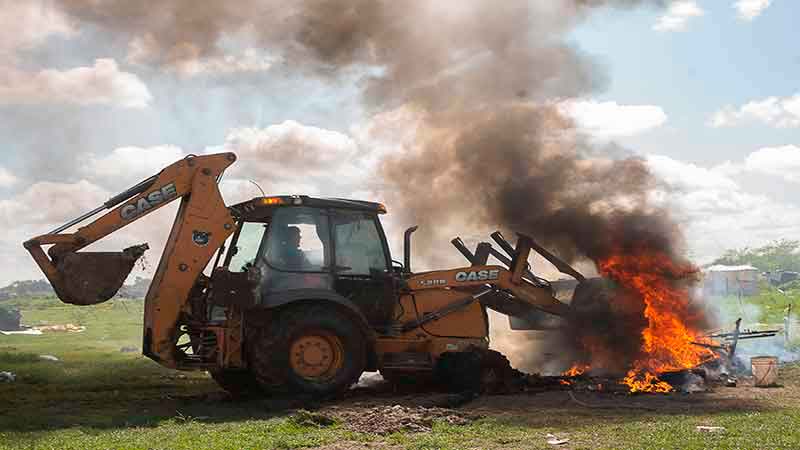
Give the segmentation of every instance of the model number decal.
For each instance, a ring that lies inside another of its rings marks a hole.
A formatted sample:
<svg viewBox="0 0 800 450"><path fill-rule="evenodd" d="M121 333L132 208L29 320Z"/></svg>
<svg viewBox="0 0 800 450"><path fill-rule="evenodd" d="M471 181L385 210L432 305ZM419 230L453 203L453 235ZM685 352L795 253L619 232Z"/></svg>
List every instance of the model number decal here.
<svg viewBox="0 0 800 450"><path fill-rule="evenodd" d="M129 220L137 217L153 207L177 196L177 190L174 183L170 183L162 187L147 194L134 203L128 204L121 208L120 213L122 219Z"/></svg>
<svg viewBox="0 0 800 450"><path fill-rule="evenodd" d="M429 286L442 286L447 284L447 281L444 279L429 279L425 280L420 280L419 283L422 286L428 287Z"/></svg>
<svg viewBox="0 0 800 450"><path fill-rule="evenodd" d="M458 272L455 277L456 281L463 282L474 281L478 281L495 280L499 278L499 269L493 269L491 270L485 270L465 272Z"/></svg>

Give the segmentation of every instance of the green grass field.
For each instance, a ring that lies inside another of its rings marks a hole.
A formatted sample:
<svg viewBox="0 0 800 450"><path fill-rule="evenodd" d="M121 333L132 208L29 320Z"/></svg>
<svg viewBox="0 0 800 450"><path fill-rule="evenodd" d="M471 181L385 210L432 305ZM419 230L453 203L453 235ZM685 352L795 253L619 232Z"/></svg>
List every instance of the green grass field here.
<svg viewBox="0 0 800 450"><path fill-rule="evenodd" d="M742 317L744 323L783 324L789 305L793 308L792 315L795 320L798 316L800 305L800 281L784 285L781 290L765 282L760 283L758 294L753 296L728 296L709 299L710 308L724 312L723 316L731 318Z"/></svg>
<svg viewBox="0 0 800 450"><path fill-rule="evenodd" d="M699 449L714 448L800 448L800 367L782 367L783 388L760 390L753 388L730 389L721 397L683 396L607 399L608 408L587 408L571 402L564 392L522 396L501 396L481 398L463 407L484 417L461 427L437 421L429 433L400 432L382 436L351 431L341 420L325 427L297 419L291 406L268 399L241 401L228 400L204 373L165 370L138 353L121 353L121 347L140 347L142 302L118 300L90 307L66 306L55 300L16 301L22 310L24 323L31 325L72 323L87 326L84 333L52 333L39 336L0 336L0 371L12 371L19 377L15 383L0 383L0 448L105 449L181 449L396 448L427 449L497 448L612 448L616 449L663 448ZM570 438L569 444L554 447L546 443L547 432ZM700 433L694 428L698 425L726 426L722 434ZM43 353L59 357L58 363L39 359ZM586 402L600 402L587 397Z"/></svg>

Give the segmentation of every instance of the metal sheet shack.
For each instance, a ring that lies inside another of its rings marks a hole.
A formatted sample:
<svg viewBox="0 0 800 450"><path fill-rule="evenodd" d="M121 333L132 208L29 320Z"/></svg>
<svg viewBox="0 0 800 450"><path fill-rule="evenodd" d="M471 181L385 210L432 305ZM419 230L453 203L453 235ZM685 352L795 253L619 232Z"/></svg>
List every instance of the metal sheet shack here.
<svg viewBox="0 0 800 450"><path fill-rule="evenodd" d="M729 295L756 295L758 292L758 284L760 273L759 269L748 265L733 266L721 265L713 265L703 270L703 289L705 294L718 296Z"/></svg>

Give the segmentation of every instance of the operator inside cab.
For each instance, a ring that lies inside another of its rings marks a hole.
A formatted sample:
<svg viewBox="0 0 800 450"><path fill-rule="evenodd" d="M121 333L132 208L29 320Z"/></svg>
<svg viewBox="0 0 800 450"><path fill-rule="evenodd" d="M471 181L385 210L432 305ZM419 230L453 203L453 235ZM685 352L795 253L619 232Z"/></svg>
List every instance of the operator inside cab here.
<svg viewBox="0 0 800 450"><path fill-rule="evenodd" d="M304 252L300 247L301 240L302 238L300 228L296 226L288 226L278 230L277 236L278 249L277 247L276 258L280 263L283 268L291 270L301 270L309 268L311 264Z"/></svg>

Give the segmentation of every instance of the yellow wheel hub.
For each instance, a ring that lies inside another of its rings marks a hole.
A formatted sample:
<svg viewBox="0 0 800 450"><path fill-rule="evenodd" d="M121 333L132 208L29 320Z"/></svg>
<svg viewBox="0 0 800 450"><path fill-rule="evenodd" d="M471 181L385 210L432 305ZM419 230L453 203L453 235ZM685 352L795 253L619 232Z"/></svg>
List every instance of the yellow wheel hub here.
<svg viewBox="0 0 800 450"><path fill-rule="evenodd" d="M338 337L325 331L316 331L301 336L294 340L290 347L290 364L293 371L301 377L314 381L322 381L332 378L341 369L344 359L344 353L342 343Z"/></svg>

